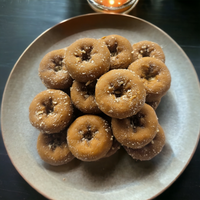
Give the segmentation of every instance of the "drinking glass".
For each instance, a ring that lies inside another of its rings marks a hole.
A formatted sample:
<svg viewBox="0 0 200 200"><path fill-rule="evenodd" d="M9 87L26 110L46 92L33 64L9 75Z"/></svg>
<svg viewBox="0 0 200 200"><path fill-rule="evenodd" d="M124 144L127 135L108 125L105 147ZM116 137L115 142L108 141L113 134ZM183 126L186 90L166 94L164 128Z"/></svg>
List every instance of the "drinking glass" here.
<svg viewBox="0 0 200 200"><path fill-rule="evenodd" d="M110 13L128 13L135 7L139 0L87 0L92 9L97 12Z"/></svg>

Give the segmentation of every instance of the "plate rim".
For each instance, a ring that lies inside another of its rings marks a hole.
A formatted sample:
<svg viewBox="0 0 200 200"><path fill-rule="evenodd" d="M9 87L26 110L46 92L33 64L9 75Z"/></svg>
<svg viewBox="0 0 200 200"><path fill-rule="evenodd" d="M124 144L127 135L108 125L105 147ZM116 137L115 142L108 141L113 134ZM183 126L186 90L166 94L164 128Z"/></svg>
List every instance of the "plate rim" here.
<svg viewBox="0 0 200 200"><path fill-rule="evenodd" d="M28 180L26 178L15 164L11 157L6 145L5 144L4 136L3 119L3 112L4 108L5 96L9 82L16 67L21 59L24 55L35 42L49 31L60 25L69 21L72 21L79 18L87 17L91 17L97 15L111 15L115 16L135 19L145 23L151 26L156 29L170 39L188 60L190 64L190 68L194 70L193 71L198 82L199 82L198 76L194 67L191 61L187 55L184 51L172 37L167 34L167 33L157 26L148 21L135 16L130 15L126 14L122 14L96 13L88 13L90 14L85 14L76 16L63 20L51 27L44 31L31 42L25 49L15 63L9 75L5 85L2 98L1 109L1 125L2 137L5 148L10 160L12 164L23 179L34 189L39 193L45 197L49 199L53 199L41 191L40 189L35 186ZM181 171L178 174L172 181L159 192L149 199L153 199L157 197L170 187L180 176L183 173L193 157L196 151L200 138L200 129L199 131L196 142L193 149L191 154L188 160L185 164Z"/></svg>

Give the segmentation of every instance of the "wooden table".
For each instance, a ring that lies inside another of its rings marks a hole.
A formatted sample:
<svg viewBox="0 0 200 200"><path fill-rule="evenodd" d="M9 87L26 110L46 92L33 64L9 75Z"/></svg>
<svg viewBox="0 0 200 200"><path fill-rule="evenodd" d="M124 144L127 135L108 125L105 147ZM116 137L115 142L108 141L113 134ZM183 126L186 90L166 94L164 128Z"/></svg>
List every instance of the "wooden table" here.
<svg viewBox="0 0 200 200"><path fill-rule="evenodd" d="M28 45L39 35L44 31L61 21L72 17L94 12L89 6L86 0L47 0L49 1L41 0L0 0L0 102L1 100L5 84L11 70L18 58ZM200 2L197 0L186 1L188 0L140 0L137 6L130 14L139 17L152 23L159 27L171 36L183 49L191 60L199 77L200 75ZM5 200L18 199L22 200L41 199L46 199L25 182L13 166L5 149L1 134L0 137L0 199ZM200 198L200 146L198 146L195 154L190 163L180 177L164 192L155 199L190 199L195 200Z"/></svg>

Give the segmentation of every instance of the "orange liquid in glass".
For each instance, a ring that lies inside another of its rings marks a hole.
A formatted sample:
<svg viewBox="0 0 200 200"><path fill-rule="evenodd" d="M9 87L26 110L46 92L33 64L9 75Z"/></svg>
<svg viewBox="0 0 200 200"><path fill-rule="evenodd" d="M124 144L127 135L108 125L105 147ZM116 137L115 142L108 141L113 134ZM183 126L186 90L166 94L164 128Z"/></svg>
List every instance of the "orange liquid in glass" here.
<svg viewBox="0 0 200 200"><path fill-rule="evenodd" d="M119 7L123 5L125 3L129 1L130 0L95 0L96 2L104 6L109 7Z"/></svg>

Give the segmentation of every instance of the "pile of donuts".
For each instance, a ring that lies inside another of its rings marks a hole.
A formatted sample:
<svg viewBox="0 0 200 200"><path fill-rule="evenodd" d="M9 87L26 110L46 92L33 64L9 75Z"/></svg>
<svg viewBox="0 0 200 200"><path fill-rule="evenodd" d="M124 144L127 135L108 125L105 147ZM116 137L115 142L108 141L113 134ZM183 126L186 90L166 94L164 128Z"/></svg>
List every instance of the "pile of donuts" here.
<svg viewBox="0 0 200 200"><path fill-rule="evenodd" d="M41 61L39 68L39 76L47 89L37 94L31 103L29 109L29 118L32 125L40 131L37 141L37 151L42 160L52 165L60 165L68 163L74 158L89 162L98 160L113 155L122 146L132 158L140 161L150 160L160 153L165 143L165 134L159 123L155 110L170 87L171 81L170 73L165 63L165 56L163 50L157 43L149 41L141 41L131 45L127 39L119 35L108 35L99 39L89 38L83 38L76 41L66 48L52 51L46 54Z"/></svg>

